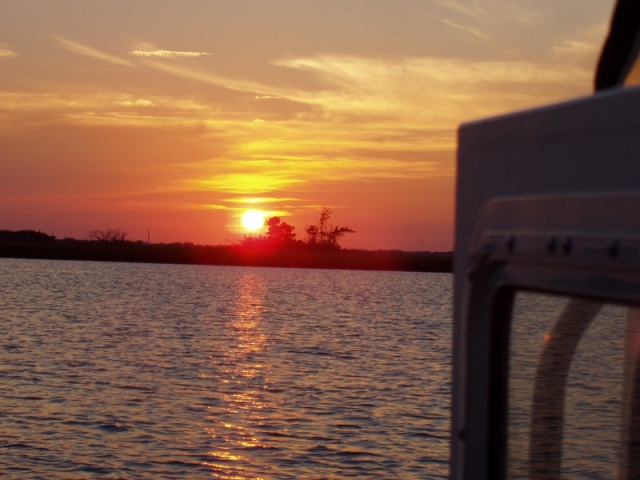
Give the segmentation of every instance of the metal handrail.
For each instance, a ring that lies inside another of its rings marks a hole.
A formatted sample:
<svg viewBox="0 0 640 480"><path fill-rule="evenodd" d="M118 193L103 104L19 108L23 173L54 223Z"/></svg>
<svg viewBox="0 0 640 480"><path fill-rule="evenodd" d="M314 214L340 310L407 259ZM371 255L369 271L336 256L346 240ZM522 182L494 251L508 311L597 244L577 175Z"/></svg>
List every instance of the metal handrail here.
<svg viewBox="0 0 640 480"><path fill-rule="evenodd" d="M546 339L546 343L536 370L535 381L532 403L531 428L531 435L529 453L529 478L537 480L551 480L560 479L561 468L565 394L568 374L577 347L584 333L603 306L602 302L577 299L568 303Z"/></svg>

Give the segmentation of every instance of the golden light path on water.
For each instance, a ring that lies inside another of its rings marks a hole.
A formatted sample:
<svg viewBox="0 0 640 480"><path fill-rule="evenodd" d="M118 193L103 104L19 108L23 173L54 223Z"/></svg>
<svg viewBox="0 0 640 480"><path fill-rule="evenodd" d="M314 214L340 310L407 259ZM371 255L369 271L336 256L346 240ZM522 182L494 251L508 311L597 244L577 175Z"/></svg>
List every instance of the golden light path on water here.
<svg viewBox="0 0 640 480"><path fill-rule="evenodd" d="M264 365L254 361L253 355L261 352L267 347L267 336L262 330L265 290L264 281L261 276L248 274L239 278L236 285L237 291L234 308L229 326L229 334L236 339L235 344L229 352L229 366L224 371L225 377L221 383L231 387L223 396L227 412L241 420L236 422L225 422L209 429L209 433L215 436L222 435L226 445L210 452L213 459L210 466L214 468L214 477L225 479L246 479L245 467L241 465L254 464L245 452L268 447L260 442L255 429L248 426L258 424L266 418L260 412L266 408L265 398L258 386L248 389L245 380L264 378ZM241 392L234 388L235 384L241 384ZM252 477L258 479L262 477Z"/></svg>

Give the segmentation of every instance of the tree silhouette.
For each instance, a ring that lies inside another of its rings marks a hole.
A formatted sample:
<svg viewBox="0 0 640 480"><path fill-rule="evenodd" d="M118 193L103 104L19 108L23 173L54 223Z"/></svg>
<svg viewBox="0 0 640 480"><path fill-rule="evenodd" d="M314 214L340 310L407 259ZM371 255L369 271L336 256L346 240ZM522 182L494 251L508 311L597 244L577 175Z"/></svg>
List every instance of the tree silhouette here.
<svg viewBox="0 0 640 480"><path fill-rule="evenodd" d="M280 248L294 245L298 243L295 239L296 236L294 227L285 222L281 221L279 217L271 217L265 221L265 227L267 227L267 231L265 235L253 236L245 236L242 242L242 246L251 250L270 250L274 248Z"/></svg>
<svg viewBox="0 0 640 480"><path fill-rule="evenodd" d="M339 241L346 233L355 233L355 231L349 227L334 226L329 224L329 220L333 212L329 207L322 207L318 225L308 225L305 229L307 236L306 242L308 246L330 249L339 249Z"/></svg>
<svg viewBox="0 0 640 480"><path fill-rule="evenodd" d="M259 251L264 250L268 251L285 247L302 248L306 245L309 249L332 250L340 249L339 241L346 233L356 233L349 227L330 225L329 221L333 212L330 208L324 207L321 211L318 224L305 226L305 230L307 237L305 241L296 240L295 227L283 221L278 217L271 217L265 221L266 234L258 236L245 236L241 245L246 249Z"/></svg>
<svg viewBox="0 0 640 480"><path fill-rule="evenodd" d="M119 229L107 227L105 230L97 229L92 231L87 234L89 240L103 242L125 242L127 238L128 233Z"/></svg>
<svg viewBox="0 0 640 480"><path fill-rule="evenodd" d="M265 223L265 225L268 229L266 235L267 240L275 244L280 245L294 243L296 235L294 231L295 227L281 221L279 217L270 217Z"/></svg>
<svg viewBox="0 0 640 480"><path fill-rule="evenodd" d="M55 236L46 234L38 231L28 230L14 231L4 230L0 230L0 241L17 242L25 242L36 243L53 242L57 239Z"/></svg>

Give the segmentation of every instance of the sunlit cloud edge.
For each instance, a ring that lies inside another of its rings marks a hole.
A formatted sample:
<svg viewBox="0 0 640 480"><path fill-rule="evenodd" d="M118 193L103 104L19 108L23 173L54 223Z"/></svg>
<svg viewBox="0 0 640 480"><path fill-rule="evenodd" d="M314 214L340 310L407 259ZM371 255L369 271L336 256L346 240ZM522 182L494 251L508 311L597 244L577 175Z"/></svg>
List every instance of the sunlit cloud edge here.
<svg viewBox="0 0 640 480"><path fill-rule="evenodd" d="M133 56L144 57L170 58L174 57L181 58L195 58L203 56L209 56L213 54L206 52L175 51L171 50L155 50L151 51L143 50L132 50L128 53Z"/></svg>
<svg viewBox="0 0 640 480"><path fill-rule="evenodd" d="M0 43L0 58L6 58L15 57L19 55L18 53L14 51L6 44Z"/></svg>

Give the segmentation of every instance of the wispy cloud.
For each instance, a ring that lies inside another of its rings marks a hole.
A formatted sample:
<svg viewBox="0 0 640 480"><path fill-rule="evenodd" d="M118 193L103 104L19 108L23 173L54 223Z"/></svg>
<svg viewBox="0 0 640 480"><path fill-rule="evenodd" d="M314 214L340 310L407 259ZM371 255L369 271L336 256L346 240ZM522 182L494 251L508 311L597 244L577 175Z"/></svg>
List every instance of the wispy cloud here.
<svg viewBox="0 0 640 480"><path fill-rule="evenodd" d="M232 90L244 92L250 92L257 96L269 96L284 97L278 88L271 87L266 84L243 79L220 75L203 70L188 68L181 65L159 61L154 59L145 60L147 66L157 69L176 76L193 80L208 84L219 86Z"/></svg>
<svg viewBox="0 0 640 480"><path fill-rule="evenodd" d="M493 25L506 22L513 24L531 25L539 21L545 17L545 7L534 2L523 6L523 2L515 2L512 0L485 0L481 1L477 0L435 0L434 4L439 6L451 12L454 12L465 17L469 20L487 25Z"/></svg>
<svg viewBox="0 0 640 480"><path fill-rule="evenodd" d="M271 174L239 173L228 173L217 175L210 179L198 181L199 187L218 192L223 192L239 194L252 194L282 190L289 186L302 182L303 180L284 176L276 173Z"/></svg>
<svg viewBox="0 0 640 480"><path fill-rule="evenodd" d="M580 59L586 57L595 57L600 49L600 45L577 40L567 40L553 47L553 52L557 57L567 59Z"/></svg>
<svg viewBox="0 0 640 480"><path fill-rule="evenodd" d="M54 36L54 39L64 48L72 52L117 65L126 66L132 66L131 62L122 58L102 51L90 46L79 43L61 36Z"/></svg>
<svg viewBox="0 0 640 480"><path fill-rule="evenodd" d="M154 96L144 97L110 91L94 92L79 91L45 92L0 92L0 104L4 107L0 114L0 121L13 123L24 122L37 124L49 122L53 119L64 119L83 124L124 126L128 125L165 126L170 125L201 124L211 118L211 108L193 99L173 96Z"/></svg>
<svg viewBox="0 0 640 480"><path fill-rule="evenodd" d="M151 107L155 104L150 100L142 98L137 99L127 99L119 100L115 102L118 105L126 107Z"/></svg>
<svg viewBox="0 0 640 480"><path fill-rule="evenodd" d="M151 51L147 50L133 50L129 52L130 55L142 57L149 57L170 58L174 57L183 58L194 58L204 56L209 56L213 54L206 52L173 51L171 50L155 50Z"/></svg>
<svg viewBox="0 0 640 480"><path fill-rule="evenodd" d="M213 191L247 195L251 197L224 201L236 203L288 203L298 201L298 198L264 197L260 194L275 192L294 185L300 191L307 189L306 185L321 181L343 181L347 180L364 181L375 179L409 179L437 177L451 172L443 172L441 166L436 162L424 160L416 161L405 161L390 157L384 158L372 158L364 156L350 155L346 149L340 151L324 150L320 147L313 153L306 151L285 151L267 158L257 155L252 159L243 159L239 156L228 156L225 162L213 168L202 164L202 170L194 177L206 179L195 181L199 188L203 188ZM192 184L192 181L187 181L187 185Z"/></svg>
<svg viewBox="0 0 640 480"><path fill-rule="evenodd" d="M487 9L487 5L475 0L471 2L465 2L458 0L434 0L433 4L441 7L452 12L455 12L476 20L485 22L489 20L492 16Z"/></svg>
<svg viewBox="0 0 640 480"><path fill-rule="evenodd" d="M590 71L566 62L559 64L518 61L476 61L427 57L418 57L395 60L340 56L320 56L283 60L278 65L311 72L322 78L330 87L320 91L308 92L290 99L311 104L328 114L354 117L359 115L372 121L376 116L379 122L392 120L396 126L421 125L425 128L454 128L461 121L541 104L559 99L573 91L578 80L589 84Z"/></svg>
<svg viewBox="0 0 640 480"><path fill-rule="evenodd" d="M280 197L240 197L238 198L234 198L224 199L221 201L230 203L251 204L279 203L288 202L295 202L300 200L296 198Z"/></svg>
<svg viewBox="0 0 640 480"><path fill-rule="evenodd" d="M18 54L11 49L7 44L0 43L0 58L4 58L17 56Z"/></svg>
<svg viewBox="0 0 640 480"><path fill-rule="evenodd" d="M442 23L456 30L464 32L482 40L489 40L489 36L481 31L480 29L475 28L461 24L455 22L445 18L441 20Z"/></svg>

